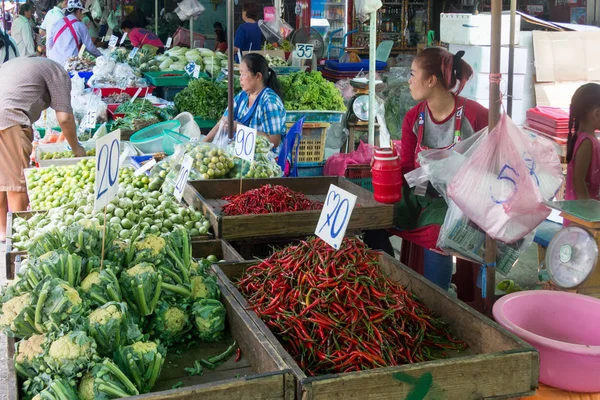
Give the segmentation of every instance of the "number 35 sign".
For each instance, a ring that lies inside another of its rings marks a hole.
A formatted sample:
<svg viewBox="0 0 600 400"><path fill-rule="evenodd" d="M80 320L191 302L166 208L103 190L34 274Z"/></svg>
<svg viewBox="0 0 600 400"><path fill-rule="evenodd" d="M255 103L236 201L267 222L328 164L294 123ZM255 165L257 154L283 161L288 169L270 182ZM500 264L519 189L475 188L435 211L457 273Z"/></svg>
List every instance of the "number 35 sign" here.
<svg viewBox="0 0 600 400"><path fill-rule="evenodd" d="M357 199L356 196L334 185L331 184L315 231L314 233L335 249L339 249L344 236L354 207Z"/></svg>
<svg viewBox="0 0 600 400"><path fill-rule="evenodd" d="M94 200L94 210L97 211L108 204L118 193L119 162L120 154L120 130L117 130L101 138L96 141L96 171Z"/></svg>

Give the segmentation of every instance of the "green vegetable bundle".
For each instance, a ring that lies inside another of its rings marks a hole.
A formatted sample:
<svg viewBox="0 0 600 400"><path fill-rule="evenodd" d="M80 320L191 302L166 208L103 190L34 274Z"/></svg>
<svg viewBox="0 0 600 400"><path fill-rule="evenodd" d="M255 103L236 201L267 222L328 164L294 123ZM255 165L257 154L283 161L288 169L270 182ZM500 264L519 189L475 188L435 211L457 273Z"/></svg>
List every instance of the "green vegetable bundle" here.
<svg viewBox="0 0 600 400"><path fill-rule="evenodd" d="M278 77L283 89L286 110L290 111L297 110L317 110L340 111L345 111L346 109L341 93L333 83L325 79L320 72L312 72L308 73L302 72L297 72L289 75Z"/></svg>
<svg viewBox="0 0 600 400"><path fill-rule="evenodd" d="M199 116L205 119L212 120L220 119L227 107L227 87L225 84L203 79L190 80L187 88L182 91L175 96L175 105L179 112L189 112L195 116Z"/></svg>

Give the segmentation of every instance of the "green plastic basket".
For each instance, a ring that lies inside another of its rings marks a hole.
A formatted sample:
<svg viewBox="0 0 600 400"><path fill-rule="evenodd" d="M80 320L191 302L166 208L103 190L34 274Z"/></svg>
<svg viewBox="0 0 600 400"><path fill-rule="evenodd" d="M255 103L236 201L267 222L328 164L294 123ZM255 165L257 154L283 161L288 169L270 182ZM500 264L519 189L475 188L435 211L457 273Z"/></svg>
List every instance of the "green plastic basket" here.
<svg viewBox="0 0 600 400"><path fill-rule="evenodd" d="M194 116L194 120L201 129L211 129L218 124L218 120L208 120L201 117L196 116L195 118Z"/></svg>
<svg viewBox="0 0 600 400"><path fill-rule="evenodd" d="M159 72L145 72L144 75L151 85L158 87L167 86L187 86L189 82L191 77L184 71L161 71ZM167 75L172 75L175 74L179 76L164 76Z"/></svg>

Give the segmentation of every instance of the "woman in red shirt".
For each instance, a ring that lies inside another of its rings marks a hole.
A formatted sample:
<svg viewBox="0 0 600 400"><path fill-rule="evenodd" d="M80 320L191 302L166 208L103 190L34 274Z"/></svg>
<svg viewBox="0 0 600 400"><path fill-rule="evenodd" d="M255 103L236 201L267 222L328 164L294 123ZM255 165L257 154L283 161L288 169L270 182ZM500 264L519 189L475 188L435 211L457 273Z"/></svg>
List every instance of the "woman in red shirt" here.
<svg viewBox="0 0 600 400"><path fill-rule="evenodd" d="M420 102L405 115L402 128L401 165L403 175L419 167L417 157L420 152L429 149L446 149L486 127L488 123L488 110L478 103L459 96L466 83L473 76L473 70L462 58L464 52L453 54L442 48L430 47L418 54L412 64L409 86L413 99ZM452 276L452 258L430 250L436 248L440 229L448 207L443 199L430 185L425 196L417 196L414 191L405 184L403 188L403 198L396 206L396 222L397 229L393 233L424 248L424 276L445 290L448 290ZM371 247L380 248L390 253L391 245L387 237L385 243L382 233L366 233L365 240L370 242Z"/></svg>
<svg viewBox="0 0 600 400"><path fill-rule="evenodd" d="M129 20L124 20L121 25L121 30L127 33L130 41L133 46L139 48L145 45L156 47L157 49L161 49L165 46L160 39L151 31L141 28L135 27L135 24Z"/></svg>

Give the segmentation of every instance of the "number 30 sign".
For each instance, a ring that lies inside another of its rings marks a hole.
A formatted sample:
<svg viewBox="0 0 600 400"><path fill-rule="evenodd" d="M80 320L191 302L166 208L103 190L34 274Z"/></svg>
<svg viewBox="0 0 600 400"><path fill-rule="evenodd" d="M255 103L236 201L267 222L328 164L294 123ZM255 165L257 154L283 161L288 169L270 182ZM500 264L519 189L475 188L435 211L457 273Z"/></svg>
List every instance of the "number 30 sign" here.
<svg viewBox="0 0 600 400"><path fill-rule="evenodd" d="M356 196L334 185L331 184L315 231L314 233L335 249L339 249L344 236L354 207L357 199Z"/></svg>

